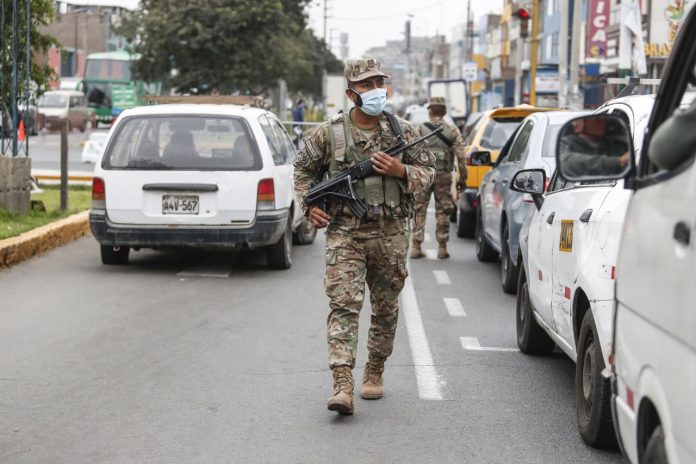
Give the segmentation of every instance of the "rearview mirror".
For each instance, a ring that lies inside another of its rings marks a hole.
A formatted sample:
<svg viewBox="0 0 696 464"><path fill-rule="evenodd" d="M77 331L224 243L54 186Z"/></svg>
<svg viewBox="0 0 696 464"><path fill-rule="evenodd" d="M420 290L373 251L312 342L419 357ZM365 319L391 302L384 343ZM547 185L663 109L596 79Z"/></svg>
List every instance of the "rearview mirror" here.
<svg viewBox="0 0 696 464"><path fill-rule="evenodd" d="M543 169L528 169L519 171L513 176L510 186L511 190L522 193L531 194L533 200L537 208L540 209L543 203L543 199L542 195L545 189L546 173Z"/></svg>
<svg viewBox="0 0 696 464"><path fill-rule="evenodd" d="M476 151L471 153L470 157L471 165L476 166L488 166L492 165L491 159L491 155L489 151Z"/></svg>
<svg viewBox="0 0 696 464"><path fill-rule="evenodd" d="M556 152L557 164L561 176L568 181L618 180L625 177L634 167L634 162L632 139L630 129L625 121L620 116L609 114L596 114L576 118L569 121L562 127L559 133Z"/></svg>

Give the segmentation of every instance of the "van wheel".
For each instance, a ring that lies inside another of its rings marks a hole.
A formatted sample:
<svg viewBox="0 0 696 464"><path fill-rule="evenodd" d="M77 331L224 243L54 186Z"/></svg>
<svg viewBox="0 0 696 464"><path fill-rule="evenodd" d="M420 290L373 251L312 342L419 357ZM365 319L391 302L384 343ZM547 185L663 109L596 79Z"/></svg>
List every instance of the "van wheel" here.
<svg viewBox="0 0 696 464"><path fill-rule="evenodd" d="M517 287L516 310L516 322L517 342L518 346L523 353L528 354L544 355L549 354L553 351L555 344L545 331L541 327L534 318L529 293L525 270L524 271L523 265L519 272L519 279Z"/></svg>
<svg viewBox="0 0 696 464"><path fill-rule="evenodd" d="M610 408L611 394L610 381L602 376L605 365L602 354L592 312L588 309L583 319L579 333L576 368L576 407L578 427L581 436L587 444L596 448L615 448L617 443L612 421Z"/></svg>
<svg viewBox="0 0 696 464"><path fill-rule="evenodd" d="M477 210L477 216L475 232L476 240L476 251L477 259L481 262L491 262L498 259L498 254L490 245L485 237L484 228L480 206Z"/></svg>
<svg viewBox="0 0 696 464"><path fill-rule="evenodd" d="M292 228L291 219L290 217L284 233L280 240L275 244L268 247L266 251L267 261L269 268L279 270L285 270L290 268L292 264L291 256L292 248Z"/></svg>
<svg viewBox="0 0 696 464"><path fill-rule="evenodd" d="M301 245L305 245L313 243L315 239L317 234L317 230L312 226L310 220L305 217L295 230L293 233L293 244Z"/></svg>
<svg viewBox="0 0 696 464"><path fill-rule="evenodd" d="M518 270L510 256L509 237L509 225L506 223L503 235L501 259L501 282L504 293L515 294L517 289L518 277Z"/></svg>
<svg viewBox="0 0 696 464"><path fill-rule="evenodd" d="M666 464L668 463L664 441L664 434L662 426L658 425L653 432L647 444L642 462L645 464Z"/></svg>
<svg viewBox="0 0 696 464"><path fill-rule="evenodd" d="M460 207L459 211L457 223L457 236L461 238L475 238L476 229L476 214L470 211L463 211Z"/></svg>
<svg viewBox="0 0 696 464"><path fill-rule="evenodd" d="M124 265L128 263L130 248L121 246L113 246L101 245L100 247L102 263L106 265Z"/></svg>

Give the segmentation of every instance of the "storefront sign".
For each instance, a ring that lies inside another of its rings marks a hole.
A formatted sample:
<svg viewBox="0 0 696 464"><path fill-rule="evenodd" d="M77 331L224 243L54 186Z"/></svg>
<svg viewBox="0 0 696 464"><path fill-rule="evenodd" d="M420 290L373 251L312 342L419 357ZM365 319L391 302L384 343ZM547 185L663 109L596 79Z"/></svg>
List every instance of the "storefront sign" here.
<svg viewBox="0 0 696 464"><path fill-rule="evenodd" d="M587 55L590 57L602 57L606 56L607 48L607 37L606 28L609 22L610 4L610 0L590 0L590 8L588 14L588 40Z"/></svg>
<svg viewBox="0 0 696 464"><path fill-rule="evenodd" d="M558 72L552 71L544 71L538 70L537 72L535 81L536 85L536 93L558 93L559 89L559 76Z"/></svg>
<svg viewBox="0 0 696 464"><path fill-rule="evenodd" d="M644 45L645 55L652 58L667 58L671 52L672 46L679 28L689 9L689 5L692 0L652 0L651 6L648 42Z"/></svg>

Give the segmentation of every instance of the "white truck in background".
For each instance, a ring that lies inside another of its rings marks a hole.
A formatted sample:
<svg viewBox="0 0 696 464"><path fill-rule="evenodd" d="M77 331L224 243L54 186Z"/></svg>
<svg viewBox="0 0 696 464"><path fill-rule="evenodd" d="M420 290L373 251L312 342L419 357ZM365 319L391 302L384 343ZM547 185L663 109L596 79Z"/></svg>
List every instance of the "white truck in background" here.
<svg viewBox="0 0 696 464"><path fill-rule="evenodd" d="M352 104L346 96L345 94L346 86L346 80L344 75L326 75L324 79L324 97L325 119L332 117L342 111L348 111Z"/></svg>

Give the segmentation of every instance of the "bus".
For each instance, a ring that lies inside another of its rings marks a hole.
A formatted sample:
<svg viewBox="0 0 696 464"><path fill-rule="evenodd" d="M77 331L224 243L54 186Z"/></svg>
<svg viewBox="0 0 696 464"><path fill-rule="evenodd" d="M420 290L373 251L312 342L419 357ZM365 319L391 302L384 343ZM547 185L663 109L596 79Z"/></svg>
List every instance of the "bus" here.
<svg viewBox="0 0 696 464"><path fill-rule="evenodd" d="M114 117L125 109L144 104L143 97L150 95L160 95L162 86L161 82L148 83L133 77L132 70L132 65L140 56L126 51L95 53L87 55L83 80L85 94L87 98L88 106L96 111L97 124L100 122L110 124Z"/></svg>

